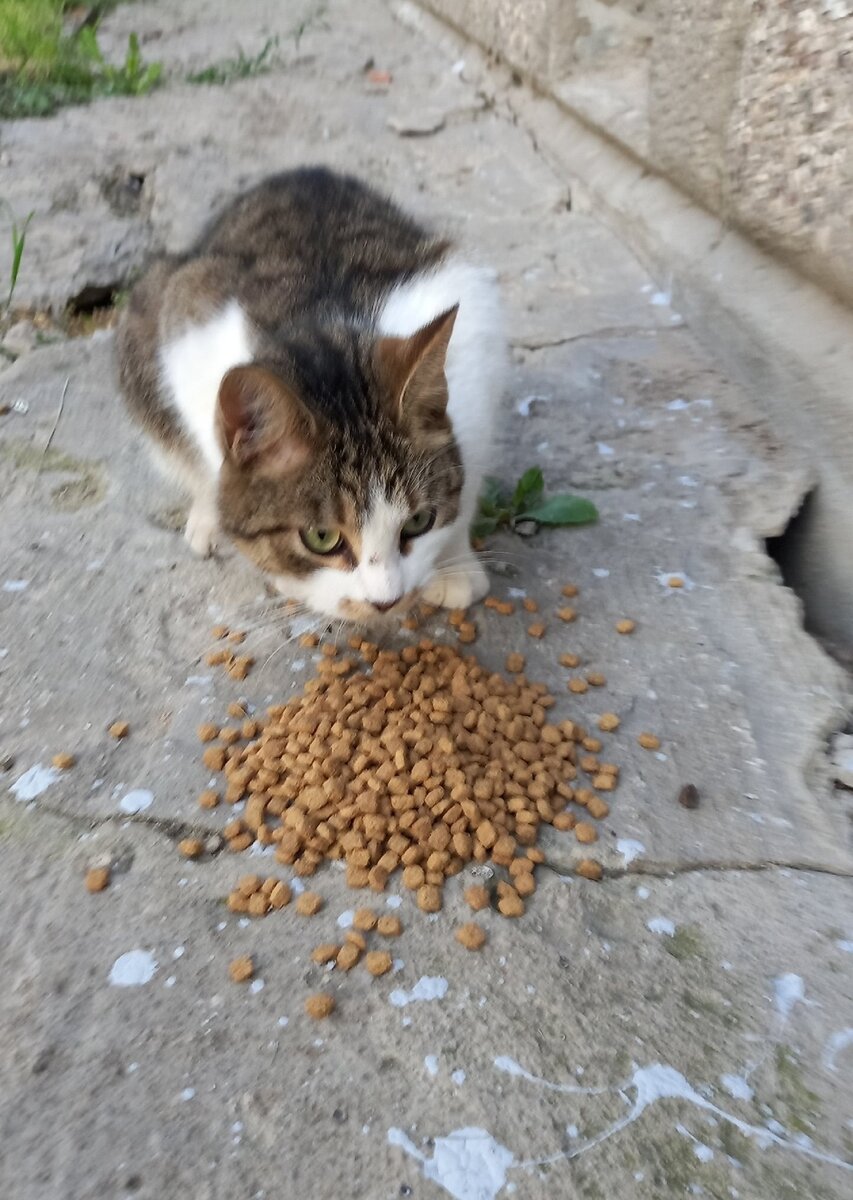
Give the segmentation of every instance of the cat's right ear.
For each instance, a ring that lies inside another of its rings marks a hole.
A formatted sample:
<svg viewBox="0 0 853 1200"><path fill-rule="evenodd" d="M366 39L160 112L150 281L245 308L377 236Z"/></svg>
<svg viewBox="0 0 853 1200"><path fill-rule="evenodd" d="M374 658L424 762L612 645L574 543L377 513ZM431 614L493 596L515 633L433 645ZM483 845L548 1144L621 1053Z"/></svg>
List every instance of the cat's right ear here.
<svg viewBox="0 0 853 1200"><path fill-rule="evenodd" d="M231 368L223 377L219 390L217 409L218 436L224 453L239 468L254 468L264 474L280 474L296 470L305 465L315 451L317 434L316 423L304 404L276 374L264 367L249 365Z"/></svg>

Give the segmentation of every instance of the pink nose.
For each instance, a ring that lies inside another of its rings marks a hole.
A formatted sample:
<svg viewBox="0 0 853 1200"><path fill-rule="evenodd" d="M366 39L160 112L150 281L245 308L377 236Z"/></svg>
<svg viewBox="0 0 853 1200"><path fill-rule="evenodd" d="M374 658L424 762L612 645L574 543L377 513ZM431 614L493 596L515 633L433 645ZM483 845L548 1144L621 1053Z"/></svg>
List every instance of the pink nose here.
<svg viewBox="0 0 853 1200"><path fill-rule="evenodd" d="M388 612L391 609L398 603L401 598L399 596L387 602L379 602L375 601L371 602L373 607L378 611L382 613Z"/></svg>

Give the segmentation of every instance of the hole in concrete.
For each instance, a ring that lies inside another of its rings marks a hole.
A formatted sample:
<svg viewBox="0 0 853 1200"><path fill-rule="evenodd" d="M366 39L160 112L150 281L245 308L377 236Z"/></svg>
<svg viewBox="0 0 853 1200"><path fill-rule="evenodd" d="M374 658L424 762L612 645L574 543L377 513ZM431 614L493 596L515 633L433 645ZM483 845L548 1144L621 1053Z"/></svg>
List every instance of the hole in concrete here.
<svg viewBox="0 0 853 1200"><path fill-rule="evenodd" d="M116 297L122 286L120 281L106 284L88 284L69 300L67 310L70 315L75 316L92 314L98 310L112 307Z"/></svg>
<svg viewBox="0 0 853 1200"><path fill-rule="evenodd" d="M853 670L853 644L840 642L828 636L815 616L816 593L820 587L820 577L814 568L815 557L811 543L811 537L816 499L816 488L809 491L781 534L765 539L766 552L778 565L784 585L791 589L802 602L804 629L819 642L825 650L849 670Z"/></svg>

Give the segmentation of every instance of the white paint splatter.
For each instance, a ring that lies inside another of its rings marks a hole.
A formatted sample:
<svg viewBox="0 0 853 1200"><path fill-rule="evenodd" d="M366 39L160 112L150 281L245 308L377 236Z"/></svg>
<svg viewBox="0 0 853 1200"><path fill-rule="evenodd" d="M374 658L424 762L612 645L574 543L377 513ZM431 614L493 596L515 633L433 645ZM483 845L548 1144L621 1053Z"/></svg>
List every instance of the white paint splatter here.
<svg viewBox="0 0 853 1200"><path fill-rule="evenodd" d="M448 991L448 982L446 978L422 976L411 990L407 992L402 989L395 989L389 994L389 1002L396 1007L404 1007L410 1003L442 999Z"/></svg>
<svg viewBox="0 0 853 1200"><path fill-rule="evenodd" d="M30 581L23 579L18 579L14 580L6 580L2 586L2 591L9 593L16 593L21 592L27 589Z"/></svg>
<svg viewBox="0 0 853 1200"><path fill-rule="evenodd" d="M427 1055L424 1059L424 1066L426 1070L431 1077L435 1077L438 1073L439 1068L438 1059L435 1055Z"/></svg>
<svg viewBox="0 0 853 1200"><path fill-rule="evenodd" d="M671 411L681 411L690 408L690 403L682 398L677 398L666 404L666 408Z"/></svg>
<svg viewBox="0 0 853 1200"><path fill-rule="evenodd" d="M641 515L637 513L631 512L623 513L623 520L628 521L637 522L641 522Z"/></svg>
<svg viewBox="0 0 853 1200"><path fill-rule="evenodd" d="M196 1093L194 1088L190 1087L186 1087L180 1094L180 1099L184 1102L190 1101L194 1098Z"/></svg>
<svg viewBox="0 0 853 1200"><path fill-rule="evenodd" d="M616 842L616 851L623 857L623 866L628 866L632 861L646 852L644 844L638 840L626 838L619 838Z"/></svg>
<svg viewBox="0 0 853 1200"><path fill-rule="evenodd" d="M353 910L346 910L338 916L336 924L340 929L348 929L352 927L354 919L354 914Z"/></svg>
<svg viewBox="0 0 853 1200"><path fill-rule="evenodd" d="M601 442L597 442L596 446L598 454L603 457L613 457L615 454L615 450L609 445Z"/></svg>
<svg viewBox="0 0 853 1200"><path fill-rule="evenodd" d="M609 569L603 568L593 568L592 573L595 577L600 578L605 578L609 577L610 573Z"/></svg>
<svg viewBox="0 0 853 1200"><path fill-rule="evenodd" d="M667 307L670 305L672 297L670 291L658 291L651 294L649 301L651 305L658 307Z"/></svg>
<svg viewBox="0 0 853 1200"><path fill-rule="evenodd" d="M644 886L641 886L636 889L636 895L638 899L642 900L646 900L650 896L650 892L648 888Z"/></svg>
<svg viewBox="0 0 853 1200"><path fill-rule="evenodd" d="M512 1076L518 1077L547 1089L567 1094L588 1096L601 1094L611 1091L609 1087L597 1088L582 1087L572 1084L557 1084L532 1074L511 1058L506 1056L498 1056L493 1061L493 1065L499 1070Z"/></svg>
<svg viewBox="0 0 853 1200"><path fill-rule="evenodd" d="M647 927L651 932L671 937L674 936L676 928L674 923L670 919L663 917L655 917L646 922Z"/></svg>
<svg viewBox="0 0 853 1200"><path fill-rule="evenodd" d="M393 909L399 908L402 903L402 897L394 895L389 895L386 900L386 906Z"/></svg>
<svg viewBox="0 0 853 1200"><path fill-rule="evenodd" d="M783 1019L787 1019L794 1006L805 999L805 991L802 977L792 973L788 973L777 978L774 982L774 1000L775 1006Z"/></svg>
<svg viewBox="0 0 853 1200"><path fill-rule="evenodd" d="M151 952L137 949L127 952L116 959L110 971L109 982L112 986L122 987L141 986L151 981L157 969L157 962Z"/></svg>
<svg viewBox="0 0 853 1200"><path fill-rule="evenodd" d="M516 403L516 410L522 417L529 417L531 414L532 406L537 403L549 403L550 397L537 394L532 394L519 399Z"/></svg>
<svg viewBox="0 0 853 1200"><path fill-rule="evenodd" d="M444 1137L435 1138L432 1158L427 1158L401 1129L392 1128L387 1132L388 1144L399 1147L421 1164L425 1178L436 1183L456 1200L495 1200L506 1183L506 1172L515 1162L512 1152L498 1142L485 1130L473 1126L453 1131Z"/></svg>
<svg viewBox="0 0 853 1200"><path fill-rule="evenodd" d="M177 960L184 956L185 951L185 947L183 945L179 945L174 949L173 954L173 959Z"/></svg>
<svg viewBox="0 0 853 1200"><path fill-rule="evenodd" d="M278 1025L283 1028L287 1026L289 1022L289 1018L286 1016L282 1016L278 1018Z"/></svg>
<svg viewBox="0 0 853 1200"><path fill-rule="evenodd" d="M840 939L836 941L836 946L845 953L853 953L853 940Z"/></svg>
<svg viewBox="0 0 853 1200"><path fill-rule="evenodd" d="M191 675L186 678L185 682L185 686L196 687L205 687L212 682L212 676L208 675Z"/></svg>
<svg viewBox="0 0 853 1200"><path fill-rule="evenodd" d="M686 475L678 477L678 481L682 486L694 488L699 486L697 481L693 478Z"/></svg>
<svg viewBox="0 0 853 1200"><path fill-rule="evenodd" d="M451 1079L456 1086L460 1086L465 1083L466 1075L465 1070L458 1069L451 1072Z"/></svg>
<svg viewBox="0 0 853 1200"><path fill-rule="evenodd" d="M51 766L46 767L39 763L30 768L12 784L11 790L18 802L23 802L33 800L60 778L61 771Z"/></svg>
<svg viewBox="0 0 853 1200"><path fill-rule="evenodd" d="M725 1090L732 1098L745 1101L751 1100L753 1095L753 1090L750 1086L745 1078L732 1074L724 1074L720 1076L720 1083Z"/></svg>
<svg viewBox="0 0 853 1200"><path fill-rule="evenodd" d="M848 1027L833 1034L828 1038L822 1054L822 1061L825 1068L833 1072L837 1071L836 1062L837 1055L853 1043L853 1028Z"/></svg>
<svg viewBox="0 0 853 1200"><path fill-rule="evenodd" d="M265 987L265 981L261 978L255 978L250 984L249 989L250 993L255 994L259 993Z"/></svg>
<svg viewBox="0 0 853 1200"><path fill-rule="evenodd" d="M693 1148L694 1153L699 1161L706 1163L711 1161L714 1157L714 1151L708 1146L695 1140Z"/></svg>
<svg viewBox="0 0 853 1200"><path fill-rule="evenodd" d="M145 810L152 804L154 797L152 792L144 789L136 789L128 792L120 801L118 806L121 811L128 814L135 814Z"/></svg>

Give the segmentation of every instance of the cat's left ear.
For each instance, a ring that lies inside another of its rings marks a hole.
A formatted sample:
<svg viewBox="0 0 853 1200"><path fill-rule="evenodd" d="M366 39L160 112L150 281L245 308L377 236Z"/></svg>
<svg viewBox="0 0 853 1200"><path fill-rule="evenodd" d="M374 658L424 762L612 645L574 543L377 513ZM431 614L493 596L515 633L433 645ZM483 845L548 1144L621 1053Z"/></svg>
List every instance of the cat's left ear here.
<svg viewBox="0 0 853 1200"><path fill-rule="evenodd" d="M376 344L376 358L379 374L386 388L395 418L412 426L419 432L426 434L445 431L448 396L445 366L447 352L458 310L455 305L408 338L381 337Z"/></svg>

